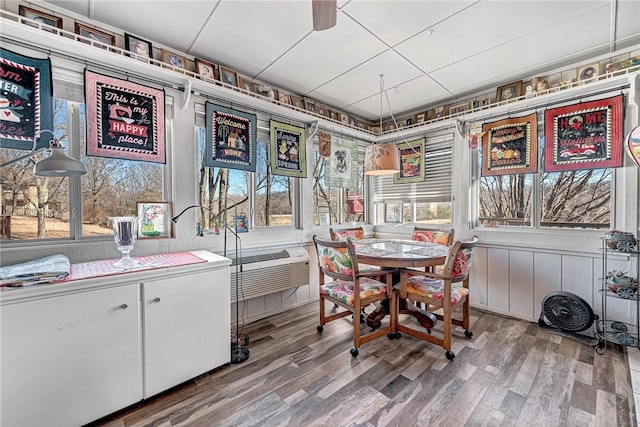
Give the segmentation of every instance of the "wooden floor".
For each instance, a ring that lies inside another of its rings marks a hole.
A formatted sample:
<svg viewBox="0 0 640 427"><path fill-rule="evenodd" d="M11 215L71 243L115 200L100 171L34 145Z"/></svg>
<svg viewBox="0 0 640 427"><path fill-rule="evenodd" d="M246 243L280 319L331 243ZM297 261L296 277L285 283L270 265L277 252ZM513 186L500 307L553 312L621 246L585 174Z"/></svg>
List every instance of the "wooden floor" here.
<svg viewBox="0 0 640 427"><path fill-rule="evenodd" d="M317 333L317 302L245 326L244 332L250 335L250 358L242 364L225 366L154 398L97 422L101 426L430 426L636 426L634 402L626 350L613 344L604 355L598 355L591 346L551 333L535 324L473 310L473 340L465 339L461 330L456 330L454 341L455 361L448 362L441 348L407 336L391 341L385 337L363 345L356 359L348 353L352 345L350 317L327 324L322 334Z"/></svg>

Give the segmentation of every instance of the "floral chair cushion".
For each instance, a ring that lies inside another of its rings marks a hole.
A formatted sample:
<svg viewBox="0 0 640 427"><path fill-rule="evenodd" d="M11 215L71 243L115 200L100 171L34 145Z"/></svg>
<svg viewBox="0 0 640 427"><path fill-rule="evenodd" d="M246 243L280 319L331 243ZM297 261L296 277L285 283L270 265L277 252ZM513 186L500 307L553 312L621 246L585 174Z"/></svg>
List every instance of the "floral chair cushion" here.
<svg viewBox="0 0 640 427"><path fill-rule="evenodd" d="M337 280L325 284L320 287L320 292L333 298L352 306L354 305L354 284L352 281ZM360 279L360 297L361 299L375 295L382 294L386 294L386 284L370 278L364 277Z"/></svg>
<svg viewBox="0 0 640 427"><path fill-rule="evenodd" d="M355 230L334 230L335 240L339 241L343 241L349 239L358 239L363 240L365 237L364 229L359 229Z"/></svg>
<svg viewBox="0 0 640 427"><path fill-rule="evenodd" d="M448 232L437 231L427 230L414 230L412 240L417 241L421 241L431 243L435 243L447 246L449 245L450 233Z"/></svg>
<svg viewBox="0 0 640 427"><path fill-rule="evenodd" d="M348 275L353 275L353 266L351 257L349 256L347 248L335 248L318 245L319 257L319 263L320 267L330 272L340 273Z"/></svg>
<svg viewBox="0 0 640 427"><path fill-rule="evenodd" d="M472 262L473 248L461 248L458 252L455 259L454 264L452 271L452 276L455 277L464 276L469 273Z"/></svg>
<svg viewBox="0 0 640 427"><path fill-rule="evenodd" d="M440 300L444 300L444 281L440 279L436 279L424 276L412 276L407 279L407 291L408 293L420 295L428 298ZM469 294L469 289L462 286L451 286L451 304L453 305L457 304L460 300ZM394 289L400 289L400 284L395 284Z"/></svg>

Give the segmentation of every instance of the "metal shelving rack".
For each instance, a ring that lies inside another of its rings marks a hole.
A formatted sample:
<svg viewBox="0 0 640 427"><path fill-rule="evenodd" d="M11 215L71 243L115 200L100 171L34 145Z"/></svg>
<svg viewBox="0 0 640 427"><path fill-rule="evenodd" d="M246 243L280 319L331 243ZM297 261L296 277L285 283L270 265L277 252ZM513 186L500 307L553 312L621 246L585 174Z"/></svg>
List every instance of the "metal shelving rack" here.
<svg viewBox="0 0 640 427"><path fill-rule="evenodd" d="M599 341L596 349L599 354L606 352L608 342L640 348L640 298L639 289L637 289L630 295L622 293L622 296L610 290L608 286L607 278L609 270L609 259L612 254L625 255L635 259L635 279L640 281L640 252L636 243L633 250L629 251L622 251L618 249L612 249L608 244L611 240L607 238L602 238L602 276L600 280L602 284L600 291L602 299L602 317L596 321L596 328ZM634 324L609 319L607 311L607 301L610 299L619 299L629 301L636 304ZM632 276L631 271L628 275ZM638 283L634 284L637 288Z"/></svg>

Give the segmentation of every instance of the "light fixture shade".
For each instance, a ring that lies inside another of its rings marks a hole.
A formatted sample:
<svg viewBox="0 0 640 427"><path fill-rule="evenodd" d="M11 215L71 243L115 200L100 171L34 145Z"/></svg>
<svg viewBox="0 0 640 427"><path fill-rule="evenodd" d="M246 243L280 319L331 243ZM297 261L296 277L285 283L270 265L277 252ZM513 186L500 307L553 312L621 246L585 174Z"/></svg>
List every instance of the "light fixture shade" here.
<svg viewBox="0 0 640 427"><path fill-rule="evenodd" d="M398 149L395 143L386 143L384 144L370 145L366 147L364 165L366 175L385 175L400 173L400 165Z"/></svg>
<svg viewBox="0 0 640 427"><path fill-rule="evenodd" d="M640 126L636 126L626 137L624 143L625 150L630 157L636 165L640 167Z"/></svg>
<svg viewBox="0 0 640 427"><path fill-rule="evenodd" d="M312 7L313 27L314 31L321 31L329 29L336 25L337 5L337 0L312 0Z"/></svg>
<svg viewBox="0 0 640 427"><path fill-rule="evenodd" d="M34 173L36 176L57 177L79 176L87 173L87 169L83 163L68 156L64 153L64 149L61 147L52 146L50 149L52 154L35 164L34 169Z"/></svg>

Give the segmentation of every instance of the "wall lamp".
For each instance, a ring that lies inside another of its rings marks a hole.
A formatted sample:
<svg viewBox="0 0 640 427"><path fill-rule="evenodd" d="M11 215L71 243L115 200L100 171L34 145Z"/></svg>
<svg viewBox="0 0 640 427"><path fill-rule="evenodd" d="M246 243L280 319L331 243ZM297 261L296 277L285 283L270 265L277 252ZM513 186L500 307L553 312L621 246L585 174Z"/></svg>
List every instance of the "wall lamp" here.
<svg viewBox="0 0 640 427"><path fill-rule="evenodd" d="M0 168L5 167L20 161L31 157L42 152L49 151L49 156L34 164L34 175L38 176L53 177L61 177L80 176L87 173L86 166L80 161L66 155L62 146L55 138L53 131L49 130L42 130L34 140L32 151L24 155L0 164ZM43 147L36 150L37 142L43 133L49 133L54 136L48 148Z"/></svg>

